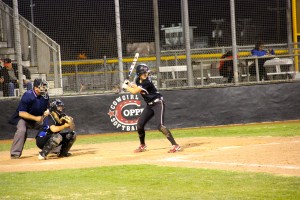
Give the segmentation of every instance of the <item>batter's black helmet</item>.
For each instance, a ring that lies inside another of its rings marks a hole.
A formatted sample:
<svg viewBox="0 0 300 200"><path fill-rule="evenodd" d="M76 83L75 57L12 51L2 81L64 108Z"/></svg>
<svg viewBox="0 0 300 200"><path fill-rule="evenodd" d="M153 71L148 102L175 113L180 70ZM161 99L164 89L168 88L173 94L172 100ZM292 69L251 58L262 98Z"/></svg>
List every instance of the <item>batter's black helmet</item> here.
<svg viewBox="0 0 300 200"><path fill-rule="evenodd" d="M53 111L59 114L59 115L63 113L62 112L64 109L64 104L60 99L57 99L53 100L50 104L50 109L51 113ZM61 111L59 110L58 109L59 105L60 107L61 105L62 109Z"/></svg>
<svg viewBox="0 0 300 200"><path fill-rule="evenodd" d="M145 64L139 64L136 69L136 73L138 77L142 74L149 73L150 72L149 67Z"/></svg>

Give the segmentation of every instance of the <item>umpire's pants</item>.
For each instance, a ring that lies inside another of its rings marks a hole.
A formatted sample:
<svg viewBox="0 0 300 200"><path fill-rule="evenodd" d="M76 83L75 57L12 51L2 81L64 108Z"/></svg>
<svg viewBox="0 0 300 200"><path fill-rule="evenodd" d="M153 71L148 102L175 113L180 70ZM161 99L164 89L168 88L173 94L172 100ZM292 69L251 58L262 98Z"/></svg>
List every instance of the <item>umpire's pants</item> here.
<svg viewBox="0 0 300 200"><path fill-rule="evenodd" d="M32 124L27 122L23 119L20 119L18 122L17 126L17 130L16 130L11 148L11 152L10 150L11 156L21 157L22 153L27 137L27 129L34 129L38 130L41 128L42 124L36 122Z"/></svg>

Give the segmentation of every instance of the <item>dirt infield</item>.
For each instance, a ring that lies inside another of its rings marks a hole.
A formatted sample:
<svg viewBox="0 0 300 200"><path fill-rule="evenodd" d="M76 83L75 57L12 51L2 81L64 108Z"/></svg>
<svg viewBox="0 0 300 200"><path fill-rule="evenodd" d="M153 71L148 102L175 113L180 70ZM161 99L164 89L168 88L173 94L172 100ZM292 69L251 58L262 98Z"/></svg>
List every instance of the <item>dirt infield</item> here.
<svg viewBox="0 0 300 200"><path fill-rule="evenodd" d="M182 138L178 139L178 143L182 145L183 151L173 154L167 153L169 146L168 141L163 139L157 140L149 140L147 144L148 146L148 151L141 153L133 153L133 149L137 146L138 142L107 143L103 144L77 145L75 144L71 150L72 156L67 158L57 158L55 154L50 154L48 160L41 161L37 159L39 149L35 148L24 151L21 159L11 160L9 156L9 152L0 152L0 172L33 171L51 170L73 168L82 168L103 166L141 164L149 164L165 166L175 166L195 168L209 168L236 171L263 172L282 175L295 176L300 176L300 136L297 137L214 137Z"/></svg>

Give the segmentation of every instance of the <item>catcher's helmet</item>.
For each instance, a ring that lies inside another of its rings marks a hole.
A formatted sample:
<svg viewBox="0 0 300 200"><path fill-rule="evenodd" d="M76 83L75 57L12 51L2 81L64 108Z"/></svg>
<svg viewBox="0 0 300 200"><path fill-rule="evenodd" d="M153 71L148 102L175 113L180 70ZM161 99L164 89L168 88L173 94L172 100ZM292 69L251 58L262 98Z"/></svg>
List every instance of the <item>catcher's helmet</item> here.
<svg viewBox="0 0 300 200"><path fill-rule="evenodd" d="M50 109L51 113L53 111L59 114L60 115L61 115L64 109L64 104L60 99L57 99L53 100L50 104ZM61 109L58 109L58 107L61 107Z"/></svg>
<svg viewBox="0 0 300 200"><path fill-rule="evenodd" d="M145 64L139 64L136 69L136 74L138 77L142 74L149 73L150 72L149 67Z"/></svg>

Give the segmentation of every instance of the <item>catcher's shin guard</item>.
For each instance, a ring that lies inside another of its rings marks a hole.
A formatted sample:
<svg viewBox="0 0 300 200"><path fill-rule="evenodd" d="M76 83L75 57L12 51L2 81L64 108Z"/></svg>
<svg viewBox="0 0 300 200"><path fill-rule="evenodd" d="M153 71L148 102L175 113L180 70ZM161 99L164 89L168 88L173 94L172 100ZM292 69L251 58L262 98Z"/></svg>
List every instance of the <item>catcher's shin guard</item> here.
<svg viewBox="0 0 300 200"><path fill-rule="evenodd" d="M59 157L64 157L68 156L68 152L71 148L76 140L76 133L77 132L73 131L67 134L65 139L63 140L62 145L60 152Z"/></svg>
<svg viewBox="0 0 300 200"><path fill-rule="evenodd" d="M61 135L57 134L54 134L46 143L43 148L41 152L42 154L46 156L55 148L59 145L62 140L63 139Z"/></svg>

